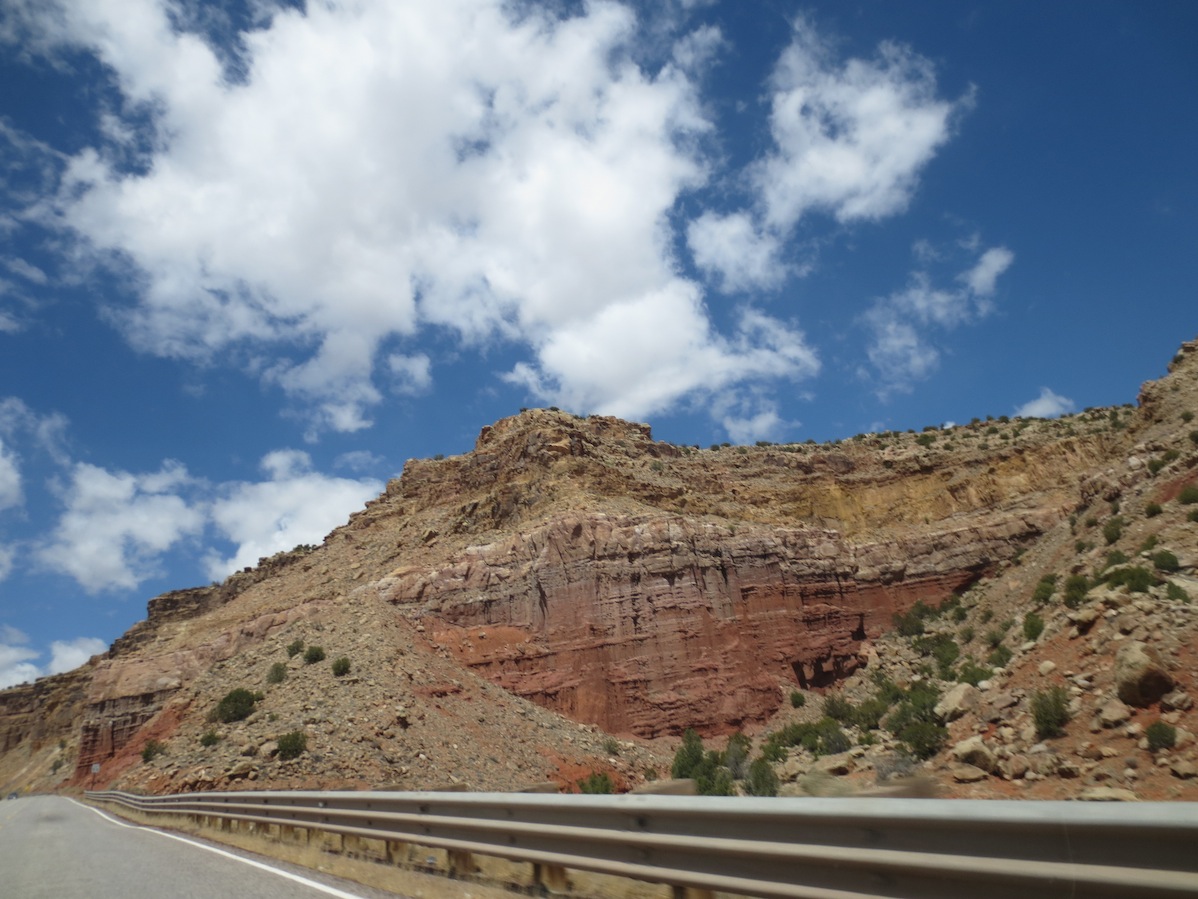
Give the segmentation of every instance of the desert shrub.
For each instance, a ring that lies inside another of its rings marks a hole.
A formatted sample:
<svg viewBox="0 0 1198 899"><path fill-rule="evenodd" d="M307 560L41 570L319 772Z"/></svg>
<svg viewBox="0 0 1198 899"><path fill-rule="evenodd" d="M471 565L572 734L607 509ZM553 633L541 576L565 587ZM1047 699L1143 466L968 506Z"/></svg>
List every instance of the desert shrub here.
<svg viewBox="0 0 1198 899"><path fill-rule="evenodd" d="M1179 450L1172 448L1163 453L1162 458L1165 463L1170 463L1179 458L1181 454Z"/></svg>
<svg viewBox="0 0 1198 899"><path fill-rule="evenodd" d="M604 753L609 756L618 756L620 753L620 742L614 737L608 736L603 739L601 745Z"/></svg>
<svg viewBox="0 0 1198 899"><path fill-rule="evenodd" d="M1161 505L1159 503L1151 502L1145 506L1145 518L1152 518L1161 514L1163 510Z"/></svg>
<svg viewBox="0 0 1198 899"><path fill-rule="evenodd" d="M303 659L306 664L313 664L324 660L326 656L322 647L313 645L307 648L304 653Z"/></svg>
<svg viewBox="0 0 1198 899"><path fill-rule="evenodd" d="M307 740L305 732L296 730L279 736L277 740L279 758L285 760L293 759L304 753L307 748Z"/></svg>
<svg viewBox="0 0 1198 899"><path fill-rule="evenodd" d="M901 636L918 636L924 634L924 621L935 617L939 614L938 610L927 605L922 600L918 600L905 614L895 614L892 619L896 629Z"/></svg>
<svg viewBox="0 0 1198 899"><path fill-rule="evenodd" d="M780 761L786 757L786 749L791 746L799 746L818 756L838 753L849 750L851 742L835 719L825 717L814 723L807 722L791 724L767 735L763 749L763 755L768 759Z"/></svg>
<svg viewBox="0 0 1198 899"><path fill-rule="evenodd" d="M1190 512L1187 517L1187 520L1191 522L1198 522L1198 509L1197 509Z"/></svg>
<svg viewBox="0 0 1198 899"><path fill-rule="evenodd" d="M1159 542L1159 539L1157 535L1151 535L1144 540L1140 547L1139 552L1147 552L1155 549Z"/></svg>
<svg viewBox="0 0 1198 899"><path fill-rule="evenodd" d="M1147 467L1151 475L1157 474L1166 464L1164 460L1160 459L1153 459L1148 462Z"/></svg>
<svg viewBox="0 0 1198 899"><path fill-rule="evenodd" d="M155 739L149 739L141 751L141 756L143 763L148 763L160 755L166 753L166 745Z"/></svg>
<svg viewBox="0 0 1198 899"><path fill-rule="evenodd" d="M769 797L776 796L780 786L778 778L768 760L763 757L759 757L750 764L744 786L745 793L750 796Z"/></svg>
<svg viewBox="0 0 1198 899"><path fill-rule="evenodd" d="M959 682L966 683L976 686L982 681L988 679L992 673L991 669L977 664L972 658L967 657L958 667L956 677Z"/></svg>
<svg viewBox="0 0 1198 899"><path fill-rule="evenodd" d="M1105 541L1107 545L1111 545L1117 542L1122 535L1123 529L1123 520L1118 516L1114 516L1104 525L1102 533Z"/></svg>
<svg viewBox="0 0 1198 899"><path fill-rule="evenodd" d="M934 443L936 439L935 435L929 433L925 433L917 437L915 441L917 444L923 447L929 447Z"/></svg>
<svg viewBox="0 0 1198 899"><path fill-rule="evenodd" d="M999 628L991 628L985 635L985 643L991 648L997 648L1002 642L1005 636L1005 629Z"/></svg>
<svg viewBox="0 0 1198 899"><path fill-rule="evenodd" d="M1031 708L1037 736L1042 739L1057 736L1063 733L1064 725L1069 719L1067 694L1063 687L1055 686L1047 690L1034 693L1031 700Z"/></svg>
<svg viewBox="0 0 1198 899"><path fill-rule="evenodd" d="M878 697L863 701L856 709L853 716L853 723L863 731L870 731L878 728L882 719L890 709L890 705Z"/></svg>
<svg viewBox="0 0 1198 899"><path fill-rule="evenodd" d="M795 690L790 693L790 702L793 708L802 708L806 702L806 697L802 692Z"/></svg>
<svg viewBox="0 0 1198 899"><path fill-rule="evenodd" d="M1153 572L1141 566L1126 565L1115 569L1107 573L1104 578L1107 584L1113 587L1126 586L1129 593L1145 593L1156 583L1157 579Z"/></svg>
<svg viewBox="0 0 1198 899"><path fill-rule="evenodd" d="M824 701L823 710L825 716L841 723L847 723L853 719L855 708L851 702L839 694L833 694L826 697Z"/></svg>
<svg viewBox="0 0 1198 899"><path fill-rule="evenodd" d="M213 713L213 719L225 723L230 723L246 719L253 712L255 704L258 698L255 694L244 688L235 688L223 697L218 703Z"/></svg>
<svg viewBox="0 0 1198 899"><path fill-rule="evenodd" d="M1178 502L1186 505L1198 503L1198 485L1190 484L1181 490L1178 496Z"/></svg>
<svg viewBox="0 0 1198 899"><path fill-rule="evenodd" d="M1025 639L1031 641L1037 640L1043 632L1045 624L1043 618L1034 612L1028 612L1024 617L1022 626Z"/></svg>
<svg viewBox="0 0 1198 899"><path fill-rule="evenodd" d="M1180 566L1179 561L1175 554L1168 550L1160 550L1152 555L1151 559L1157 570L1167 572L1174 572L1178 570Z"/></svg>
<svg viewBox="0 0 1198 899"><path fill-rule="evenodd" d="M1105 564L1105 568L1109 568L1118 565L1126 564L1130 559L1123 551L1115 550L1107 554Z"/></svg>
<svg viewBox="0 0 1198 899"><path fill-rule="evenodd" d="M289 657L293 657L303 651L304 645L304 641L298 638L288 645L287 652Z"/></svg>
<svg viewBox="0 0 1198 899"><path fill-rule="evenodd" d="M971 626L966 626L961 630L960 635L962 642L967 643L972 642L976 635L975 627Z"/></svg>
<svg viewBox="0 0 1198 899"><path fill-rule="evenodd" d="M1198 444L1198 430L1194 430L1189 433L1189 437L1192 443Z"/></svg>
<svg viewBox="0 0 1198 899"><path fill-rule="evenodd" d="M955 622L959 623L965 620L967 616L967 611L963 606L957 605L952 611L952 617Z"/></svg>
<svg viewBox="0 0 1198 899"><path fill-rule="evenodd" d="M581 794L610 794L614 792L615 785L610 776L605 772L594 772L576 782Z"/></svg>
<svg viewBox="0 0 1198 899"><path fill-rule="evenodd" d="M351 661L346 657L340 657L332 663L332 672L334 676L341 677L349 673L351 668Z"/></svg>
<svg viewBox="0 0 1198 899"><path fill-rule="evenodd" d="M1180 601L1189 604L1190 600L1188 593L1178 585L1172 582L1168 582L1166 586L1166 598L1175 601Z"/></svg>
<svg viewBox="0 0 1198 899"><path fill-rule="evenodd" d="M916 638L913 642L913 648L922 655L934 658L937 663L941 677L946 678L950 676L953 663L957 660L960 654L960 649L952 637L946 634L940 634L933 636Z"/></svg>
<svg viewBox="0 0 1198 899"><path fill-rule="evenodd" d="M214 729L209 729L200 737L200 744L205 747L210 747L215 745L220 741L220 737Z"/></svg>
<svg viewBox="0 0 1198 899"><path fill-rule="evenodd" d="M702 762L704 758L704 750L702 740L695 730L688 728L683 735L683 741L674 758L671 771L671 776L676 779L690 778L693 772Z"/></svg>
<svg viewBox="0 0 1198 899"><path fill-rule="evenodd" d="M991 651L987 657L988 662L995 667L1005 667L1009 662L1013 656L1013 652L1008 647L1000 644Z"/></svg>
<svg viewBox="0 0 1198 899"><path fill-rule="evenodd" d="M281 683L286 679L287 673L287 667L285 663L279 662L275 662L269 670L266 678L267 684L277 684Z"/></svg>
<svg viewBox="0 0 1198 899"><path fill-rule="evenodd" d="M909 753L917 759L926 759L936 754L947 740L948 734L935 714L934 708L940 697L939 692L927 684L920 684L911 688L904 699L887 719L886 728L903 743Z"/></svg>
<svg viewBox="0 0 1198 899"><path fill-rule="evenodd" d="M1176 741L1176 728L1166 723L1158 720L1146 728L1145 733L1150 751L1155 752L1165 749L1174 748Z"/></svg>
<svg viewBox="0 0 1198 899"><path fill-rule="evenodd" d="M1057 578L1057 574L1047 574L1041 577L1032 595L1032 601L1038 605L1042 605L1048 602L1055 589Z"/></svg>
<svg viewBox="0 0 1198 899"><path fill-rule="evenodd" d="M723 764L729 771L732 777L737 780L744 778L747 770L752 747L751 740L741 732L736 732L729 736L723 756Z"/></svg>
<svg viewBox="0 0 1198 899"><path fill-rule="evenodd" d="M1187 423L1193 420L1194 415L1191 411L1187 410L1181 413L1181 420Z"/></svg>

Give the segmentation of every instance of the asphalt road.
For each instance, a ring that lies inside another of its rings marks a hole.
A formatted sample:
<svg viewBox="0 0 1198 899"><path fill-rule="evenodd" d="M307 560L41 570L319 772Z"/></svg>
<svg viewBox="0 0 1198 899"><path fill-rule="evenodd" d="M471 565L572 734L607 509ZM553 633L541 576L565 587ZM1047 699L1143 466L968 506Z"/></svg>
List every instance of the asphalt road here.
<svg viewBox="0 0 1198 899"><path fill-rule="evenodd" d="M202 899L234 897L241 899L370 899L390 894L242 854L196 840L123 822L66 798L47 796L0 801L0 894L7 899Z"/></svg>

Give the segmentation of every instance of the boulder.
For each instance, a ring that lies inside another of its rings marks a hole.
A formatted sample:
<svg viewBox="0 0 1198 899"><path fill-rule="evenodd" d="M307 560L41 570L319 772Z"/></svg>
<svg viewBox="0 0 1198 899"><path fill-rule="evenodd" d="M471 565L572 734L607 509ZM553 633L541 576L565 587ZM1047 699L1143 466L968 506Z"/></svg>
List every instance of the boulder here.
<svg viewBox="0 0 1198 899"><path fill-rule="evenodd" d="M976 688L966 683L960 683L955 686L944 695L934 708L934 713L944 721L948 722L958 719L976 706L979 693Z"/></svg>
<svg viewBox="0 0 1198 899"><path fill-rule="evenodd" d="M1077 798L1084 801L1138 801L1136 794L1129 790L1104 786L1100 786L1085 790L1079 794Z"/></svg>
<svg viewBox="0 0 1198 899"><path fill-rule="evenodd" d="M992 773L996 769L997 761L994 753L984 742L981 736L973 736L955 745L951 751L953 758L960 762L974 766L988 773Z"/></svg>
<svg viewBox="0 0 1198 899"><path fill-rule="evenodd" d="M1118 698L1129 705L1144 707L1154 703L1173 690L1174 683L1157 651L1138 640L1121 647L1116 657L1115 681Z"/></svg>
<svg viewBox="0 0 1198 899"><path fill-rule="evenodd" d="M959 783L971 783L980 781L985 779L989 776L988 772L971 764L961 763L955 763L950 766L950 773L955 781Z"/></svg>
<svg viewBox="0 0 1198 899"><path fill-rule="evenodd" d="M1098 720L1102 728L1109 729L1117 727L1125 723L1130 719L1131 711L1124 703L1117 699L1113 699L1100 709L1098 715Z"/></svg>

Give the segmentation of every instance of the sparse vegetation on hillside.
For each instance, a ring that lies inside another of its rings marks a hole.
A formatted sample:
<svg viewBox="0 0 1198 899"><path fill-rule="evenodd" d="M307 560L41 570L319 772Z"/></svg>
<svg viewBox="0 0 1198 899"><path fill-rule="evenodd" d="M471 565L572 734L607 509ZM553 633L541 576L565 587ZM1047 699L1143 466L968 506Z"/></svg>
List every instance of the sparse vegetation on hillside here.
<svg viewBox="0 0 1198 899"><path fill-rule="evenodd" d="M255 704L260 699L260 694L256 694L244 688L235 688L222 698L213 711L212 719L224 723L230 723L246 719L253 712Z"/></svg>

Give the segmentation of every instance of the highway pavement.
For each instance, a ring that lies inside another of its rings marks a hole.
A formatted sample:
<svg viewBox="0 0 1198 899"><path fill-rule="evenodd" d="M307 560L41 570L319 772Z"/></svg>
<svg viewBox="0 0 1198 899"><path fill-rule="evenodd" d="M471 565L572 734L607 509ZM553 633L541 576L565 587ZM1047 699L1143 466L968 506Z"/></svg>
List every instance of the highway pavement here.
<svg viewBox="0 0 1198 899"><path fill-rule="evenodd" d="M8 899L210 899L215 896L248 899L375 899L391 894L197 840L130 824L64 797L36 796L0 802L0 895Z"/></svg>

